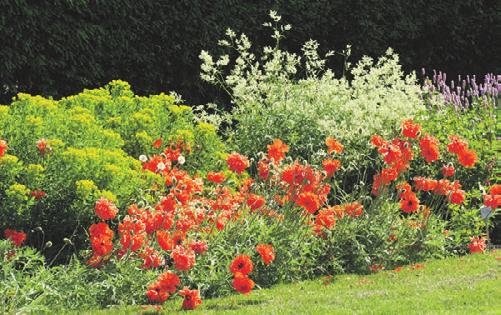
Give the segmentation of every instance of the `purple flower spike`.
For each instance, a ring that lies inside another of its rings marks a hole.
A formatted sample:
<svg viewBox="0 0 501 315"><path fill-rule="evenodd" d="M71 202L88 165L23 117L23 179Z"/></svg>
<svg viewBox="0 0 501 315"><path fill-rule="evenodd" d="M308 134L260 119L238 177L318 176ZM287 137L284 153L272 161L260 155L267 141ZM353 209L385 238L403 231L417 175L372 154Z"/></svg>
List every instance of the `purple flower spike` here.
<svg viewBox="0 0 501 315"><path fill-rule="evenodd" d="M466 75L465 80L458 74L458 81L452 80L447 84L447 76L445 72L439 71L437 72L434 68L432 82L426 77L423 87L431 96L438 93L442 95L443 100L446 104L450 104L458 108L467 108L475 105L484 103L496 106L498 101L498 97L501 93L501 75L495 75L492 73L485 74L482 81L478 82L476 75ZM423 67L421 70L424 77L426 70Z"/></svg>

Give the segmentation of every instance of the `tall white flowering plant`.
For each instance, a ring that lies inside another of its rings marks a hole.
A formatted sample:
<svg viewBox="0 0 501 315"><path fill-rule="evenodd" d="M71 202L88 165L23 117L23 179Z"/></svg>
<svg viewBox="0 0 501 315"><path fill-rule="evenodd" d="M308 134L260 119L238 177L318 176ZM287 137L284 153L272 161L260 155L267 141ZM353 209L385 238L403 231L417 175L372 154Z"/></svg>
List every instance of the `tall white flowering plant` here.
<svg viewBox="0 0 501 315"><path fill-rule="evenodd" d="M230 96L234 107L229 117L234 127L227 132L232 144L241 152L248 155L264 149L271 139L278 138L290 144L292 157L313 160L322 157L322 140L331 135L347 145L346 158L351 162L345 167L359 173L369 163L367 145L370 136L376 133L389 137L403 119L413 116L424 109L419 86L414 73L405 75L399 63L398 55L390 49L377 60L365 56L353 66L348 62L351 46L340 52L330 51L321 57L318 43L313 40L306 42L298 54L281 49L281 42L292 26L281 24L281 18L275 11L270 11L271 22L264 23L264 27L271 28L273 44L262 48L254 47L246 34L238 35L228 28L225 40L220 40L219 44L229 52L216 58L206 51L202 51L200 57L202 61L201 74L202 79L225 90ZM350 73L351 81L344 74L339 79L326 65L326 59L335 54L343 55L345 60L344 70Z"/></svg>

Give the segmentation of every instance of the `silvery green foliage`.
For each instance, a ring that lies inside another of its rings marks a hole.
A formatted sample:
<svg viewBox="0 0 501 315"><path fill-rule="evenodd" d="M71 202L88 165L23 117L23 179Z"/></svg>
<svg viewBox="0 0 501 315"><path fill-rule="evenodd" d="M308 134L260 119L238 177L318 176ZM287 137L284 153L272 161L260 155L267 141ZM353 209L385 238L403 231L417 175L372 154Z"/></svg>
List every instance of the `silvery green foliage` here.
<svg viewBox="0 0 501 315"><path fill-rule="evenodd" d="M399 63L398 56L390 49L376 61L369 57L363 57L353 68L349 63L345 63L345 69L350 71L352 79L336 78L331 70L326 67L326 58L335 54L344 55L346 60L350 53L350 46L340 53L331 51L320 57L317 42L310 40L304 44L300 55L280 49L280 41L291 26L279 24L280 18L275 12L270 12L271 22L265 23L273 32L274 47L264 46L258 56L246 34L238 35L230 29L226 33L226 39L219 41L220 45L229 49L236 57L232 62L229 55L222 55L217 60L205 50L201 52L203 79L222 88L231 96L234 107L231 118L238 123L235 129L230 135L235 145L242 153L249 154L265 149L267 144L274 138L279 138L290 145L292 155L309 158L322 147L325 137L330 134L348 145L360 156L360 150L367 147L368 138L375 133L387 135L398 127L402 119L411 117L424 108L420 94L420 88L417 84L415 74L405 75Z"/></svg>

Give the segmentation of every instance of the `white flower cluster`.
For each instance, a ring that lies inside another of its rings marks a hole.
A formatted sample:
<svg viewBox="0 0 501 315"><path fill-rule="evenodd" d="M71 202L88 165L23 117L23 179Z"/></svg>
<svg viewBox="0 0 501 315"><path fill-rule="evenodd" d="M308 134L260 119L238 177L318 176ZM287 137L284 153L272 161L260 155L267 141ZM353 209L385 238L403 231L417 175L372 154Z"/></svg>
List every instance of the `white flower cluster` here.
<svg viewBox="0 0 501 315"><path fill-rule="evenodd" d="M282 50L279 42L291 28L289 25L282 26L278 24L280 17L274 12L270 12L271 22L263 24L273 30L272 38L276 41L274 47L263 47L259 58L251 50L252 45L245 34L238 36L231 30L226 31L227 39L218 42L223 46L236 51L236 58L232 63L227 55L223 55L215 63L213 58L207 51L202 51L202 78L207 81L224 89L231 97L234 104L233 119L239 123L231 137L238 146L242 153L251 153L258 149L265 149L265 145L273 138L279 138L283 140L304 157L308 157L319 149L326 135L332 135L344 142L366 145L368 137L375 133L385 135L396 128L403 119L411 117L424 108L421 96L421 89L416 80L415 74L405 75L400 67L398 56L390 49L376 61L368 57L363 57L353 68L347 61L351 51L349 46L342 52L330 51L322 57L318 52L319 44L311 39L303 45L301 55ZM326 68L326 58L335 54L345 56L345 71L350 71L352 79L348 80L344 75L340 78L336 78L332 70Z"/></svg>

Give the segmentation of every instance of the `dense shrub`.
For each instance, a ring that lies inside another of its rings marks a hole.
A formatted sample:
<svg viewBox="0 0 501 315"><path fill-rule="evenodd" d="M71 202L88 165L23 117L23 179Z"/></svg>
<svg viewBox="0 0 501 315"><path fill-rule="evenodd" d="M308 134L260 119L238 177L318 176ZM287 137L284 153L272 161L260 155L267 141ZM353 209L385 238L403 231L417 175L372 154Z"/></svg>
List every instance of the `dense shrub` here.
<svg viewBox="0 0 501 315"><path fill-rule="evenodd" d="M165 95L145 97L135 96L126 82L114 81L103 88L91 90L57 101L37 96L20 94L9 107L0 107L0 138L8 142L7 155L0 159L0 228L14 227L26 229L41 226L44 232L45 239L60 245L64 237L75 236L81 240L77 229L90 223L92 219L92 207L100 196L106 197L120 206L128 204L141 194L156 186L163 188L162 180L157 174L143 172L138 156L158 154L162 151L152 146L153 142L160 139L162 143L181 141L191 148L183 154L190 155L185 166L187 170L204 173L217 167L219 158L224 152L224 144L219 140L214 126L196 120L189 107L175 104L173 97ZM58 246L54 246L54 251L60 250Z"/></svg>
<svg viewBox="0 0 501 315"><path fill-rule="evenodd" d="M352 43L355 59L364 55L377 56L383 54L388 46L394 47L400 55L407 71L423 67L447 69L457 73L482 73L501 70L498 60L499 50L496 34L500 23L499 2L494 0L436 1L395 1L379 0L370 2L337 0L325 1L298 0L294 1L254 1L220 0L196 2L185 0L159 2L150 0L138 1L128 0L88 1L51 1L2 0L0 4L0 65L0 96L0 103L6 103L10 97L21 91L61 97L76 93L84 87L98 87L118 77L132 83L140 94L158 93L168 88L182 93L193 103L212 101L217 92L207 87L199 78L198 52L203 49L214 51L216 41L227 27L245 31L261 46L266 43L259 29L262 15L270 8L277 10L296 27L288 45L291 51L300 52L299 44L311 38L317 39L323 47L338 48Z"/></svg>

